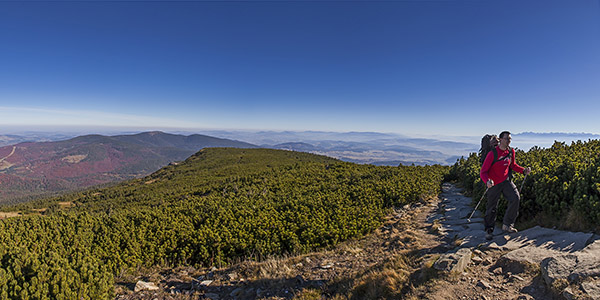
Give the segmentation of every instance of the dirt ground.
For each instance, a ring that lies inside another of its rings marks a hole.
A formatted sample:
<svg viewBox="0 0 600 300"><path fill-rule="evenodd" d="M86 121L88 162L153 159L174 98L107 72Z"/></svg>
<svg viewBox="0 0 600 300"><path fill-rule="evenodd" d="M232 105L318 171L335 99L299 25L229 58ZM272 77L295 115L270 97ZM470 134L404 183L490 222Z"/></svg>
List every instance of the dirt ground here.
<svg viewBox="0 0 600 300"><path fill-rule="evenodd" d="M227 268L198 269L186 268L146 270L142 276L125 276L117 279L115 299L433 299L480 299L484 300L541 299L560 299L548 289L541 278L539 269L534 268L518 274L507 272L508 266L504 266L499 258L505 253L496 250L474 249L473 262L461 274L440 272L431 267L439 255L456 247L457 241L445 239L435 231L435 225L426 223L427 215L438 210L439 199L430 199L425 201L398 209L389 215L383 225L373 233L358 240L344 242L332 249L301 255L266 259L260 262L244 261ZM156 283L158 290L133 292L139 280Z"/></svg>
<svg viewBox="0 0 600 300"><path fill-rule="evenodd" d="M0 212L0 219L10 218L13 217L18 217L22 215L18 212Z"/></svg>

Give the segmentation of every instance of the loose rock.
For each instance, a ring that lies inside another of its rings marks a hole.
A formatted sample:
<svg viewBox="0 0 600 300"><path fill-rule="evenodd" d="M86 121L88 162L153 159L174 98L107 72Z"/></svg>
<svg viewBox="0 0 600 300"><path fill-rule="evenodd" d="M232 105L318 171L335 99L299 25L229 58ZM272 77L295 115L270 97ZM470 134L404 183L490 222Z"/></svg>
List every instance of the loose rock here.
<svg viewBox="0 0 600 300"><path fill-rule="evenodd" d="M230 281L236 280L238 277L237 273L233 272L234 273L230 273L227 275Z"/></svg>
<svg viewBox="0 0 600 300"><path fill-rule="evenodd" d="M201 284L199 285L204 286L208 286L214 281L212 280L205 280L199 283Z"/></svg>
<svg viewBox="0 0 600 300"><path fill-rule="evenodd" d="M524 278L521 277L517 275L512 275L508 278L512 281L516 281L516 280L520 281L524 281Z"/></svg>
<svg viewBox="0 0 600 300"><path fill-rule="evenodd" d="M488 266L486 265L490 265L494 263L493 262L491 258L487 257L483 260L482 264Z"/></svg>
<svg viewBox="0 0 600 300"><path fill-rule="evenodd" d="M159 288L157 285L152 282L146 282L139 280L136 284L134 290L136 292L147 290L150 291L154 290L158 290Z"/></svg>
<svg viewBox="0 0 600 300"><path fill-rule="evenodd" d="M499 267L495 268L492 272L497 275L501 275L503 272L503 271L502 267Z"/></svg>
<svg viewBox="0 0 600 300"><path fill-rule="evenodd" d="M600 299L600 283L598 282L582 282L581 286L584 292L593 299Z"/></svg>
<svg viewBox="0 0 600 300"><path fill-rule="evenodd" d="M492 289L492 287L489 283L485 282L487 281L479 280L477 284L478 287L481 287L485 289Z"/></svg>
<svg viewBox="0 0 600 300"><path fill-rule="evenodd" d="M471 261L472 251L466 248L462 248L455 252L448 253L441 255L434 265L434 267L436 270L452 272L462 272Z"/></svg>
<svg viewBox="0 0 600 300"><path fill-rule="evenodd" d="M563 290L562 295L565 299L569 300L573 300L575 295L570 287L568 287Z"/></svg>

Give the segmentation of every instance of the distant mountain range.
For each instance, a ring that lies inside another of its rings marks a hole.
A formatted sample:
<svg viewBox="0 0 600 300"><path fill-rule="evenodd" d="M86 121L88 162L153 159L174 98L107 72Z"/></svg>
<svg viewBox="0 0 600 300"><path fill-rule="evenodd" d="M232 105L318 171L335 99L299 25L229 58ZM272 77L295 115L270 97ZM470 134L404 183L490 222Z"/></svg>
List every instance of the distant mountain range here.
<svg viewBox="0 0 600 300"><path fill-rule="evenodd" d="M524 133L513 134L513 146L521 149L526 151L530 149L535 146L542 148L547 148L551 146L555 141L562 142L569 144L574 141L586 141L590 139L600 139L600 135L591 133L566 133L554 132L544 133L526 132L522 132Z"/></svg>
<svg viewBox="0 0 600 300"><path fill-rule="evenodd" d="M479 138L470 138L471 142L467 142L428 138L416 138L390 133L364 132L348 132L344 133L332 132L306 131L299 132L289 131L278 132L268 131L251 132L247 131L205 131L204 134L226 138L242 140L268 148L291 150L307 152L324 155L352 162L396 166L400 164L406 165L415 164L419 165L432 164L441 164L445 165L452 164L460 157L478 150Z"/></svg>
<svg viewBox="0 0 600 300"><path fill-rule="evenodd" d="M0 135L0 147L8 145L14 145L19 143L28 142L33 142L56 141L64 140L75 137L76 135L65 134L61 134L39 133L28 132L21 134L12 134Z"/></svg>
<svg viewBox="0 0 600 300"><path fill-rule="evenodd" d="M561 137L570 138L577 137L586 138L591 137L600 138L600 134L587 133L583 132L579 133L575 133L553 132L546 133L526 132L521 132L523 133L519 133L516 135L522 136L533 137L531 136L538 137Z"/></svg>
<svg viewBox="0 0 600 300"><path fill-rule="evenodd" d="M407 165L413 164L422 165L442 164L447 165L455 162L460 156L448 154L438 151L431 151L420 148L410 146L400 145L400 140L393 143L382 141L360 142L334 141L314 141L311 143L300 142L290 143L282 143L271 146L263 145L265 147L277 149L298 151L324 155L340 159L340 160L364 164L384 165L395 166L400 164ZM409 144L405 140L403 144Z"/></svg>
<svg viewBox="0 0 600 300"><path fill-rule="evenodd" d="M248 143L196 134L187 136L156 132L147 132L138 134L113 136L91 135L82 136L62 141L46 142L26 142L0 148L0 203L13 202L25 199L32 196L44 195L127 179L147 175L172 162L184 160L204 147L214 147L256 148L256 146Z"/></svg>
<svg viewBox="0 0 600 300"><path fill-rule="evenodd" d="M111 136L97 135L86 135L73 138L71 133L57 133L27 132L23 134L0 135L0 202L15 201L38 195L44 195L118 181L148 174L172 162L183 160L205 147L271 148L305 152L323 155L354 163L395 166L400 165L453 164L459 158L478 151L481 137L452 137L416 138L390 133L364 132L349 132L345 133L310 131L297 132L291 131L276 132L272 131L208 131L190 135L155 132ZM600 135L587 133L541 133L526 132L513 134L512 146L526 151L534 146L549 147L556 141L569 143L576 140L599 139Z"/></svg>

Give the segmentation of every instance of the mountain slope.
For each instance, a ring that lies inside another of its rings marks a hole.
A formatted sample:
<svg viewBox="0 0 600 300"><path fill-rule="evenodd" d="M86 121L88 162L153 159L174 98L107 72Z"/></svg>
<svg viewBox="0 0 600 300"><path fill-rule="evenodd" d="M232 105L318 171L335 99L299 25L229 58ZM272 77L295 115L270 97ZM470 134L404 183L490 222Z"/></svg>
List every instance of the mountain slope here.
<svg viewBox="0 0 600 300"><path fill-rule="evenodd" d="M16 298L39 291L49 298L106 299L112 295L114 276L133 274L141 268L159 266L215 266L228 264L243 258L257 258L288 253L302 253L317 248L331 246L348 239L361 236L377 228L390 208L437 195L446 167L381 167L348 163L322 156L281 150L256 149L206 148L177 165L170 165L144 178L131 180L109 188L97 189L21 205L21 212L32 211L28 216L5 219L0 222L0 253L12 259L0 261L0 269L8 275L0 277L0 285L17 291ZM55 288L43 290L50 277ZM34 215L43 210L44 216Z"/></svg>
<svg viewBox="0 0 600 300"><path fill-rule="evenodd" d="M24 143L0 148L0 202L16 201L26 197L82 188L146 175L174 161L183 160L202 148L209 147L242 147L251 148L256 146L251 144L201 135L182 136L160 132L148 132L132 135L111 136L93 135L82 136L63 141L52 142Z"/></svg>

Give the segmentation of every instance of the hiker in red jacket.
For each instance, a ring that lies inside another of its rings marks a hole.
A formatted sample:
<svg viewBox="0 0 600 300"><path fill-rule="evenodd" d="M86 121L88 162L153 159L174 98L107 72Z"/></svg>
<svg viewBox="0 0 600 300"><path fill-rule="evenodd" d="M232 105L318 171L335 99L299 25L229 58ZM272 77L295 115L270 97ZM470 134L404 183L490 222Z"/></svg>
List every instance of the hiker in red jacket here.
<svg viewBox="0 0 600 300"><path fill-rule="evenodd" d="M494 225L497 215L497 207L501 192L508 201L508 206L503 221L502 230L509 233L514 233L518 231L513 227L518 215L520 196L516 186L512 181L511 171L515 171L526 175L532 172L530 168L524 168L518 165L515 160L515 153L514 149L509 147L512 139L510 132L504 130L500 135L500 144L488 153L481 168L480 176L482 181L486 183L488 189L487 204L486 212L484 221L486 234L486 239L491 240L493 236Z"/></svg>

